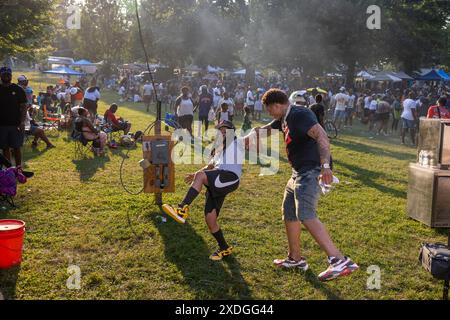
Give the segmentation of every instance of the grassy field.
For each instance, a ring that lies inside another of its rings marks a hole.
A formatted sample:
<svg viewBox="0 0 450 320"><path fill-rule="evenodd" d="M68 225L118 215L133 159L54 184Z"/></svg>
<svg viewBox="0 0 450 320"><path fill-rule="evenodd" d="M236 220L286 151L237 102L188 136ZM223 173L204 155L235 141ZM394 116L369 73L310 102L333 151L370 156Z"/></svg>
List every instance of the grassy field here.
<svg viewBox="0 0 450 320"><path fill-rule="evenodd" d="M227 199L219 221L228 241L236 247L236 254L220 263L209 261L208 255L217 248L204 223L202 195L192 206L192 215L186 225L179 225L172 221L163 224L157 217L161 214L153 203L153 195L132 196L122 189L119 178L119 168L125 150L110 151L106 157L74 160L72 143L65 132L49 132L50 138L58 147L47 151L43 142L36 151L27 144L24 148L24 157L28 168L36 173L36 177L20 187L16 201L19 208L12 210L2 208L0 219L17 218L26 221L27 226L22 265L11 270L0 271L0 291L6 299L343 299L437 299L441 297L442 283L435 280L419 266L417 260L419 245L425 241L446 241L445 231L433 230L408 218L405 211L408 179L407 166L415 157L415 149L400 146L397 138L372 138L359 127L350 134L344 134L333 142L332 150L336 167L335 174L342 180L332 193L321 199L318 213L341 250L362 267L352 276L329 283L320 283L315 276L326 268L326 258L307 231L302 234L302 245L311 267L307 273L277 270L272 265L272 259L286 256L287 247L280 209L285 184L291 172L283 150L279 174L272 176L259 176L259 166L246 166L241 187ZM143 130L154 118L145 112L142 104L121 104L118 113L133 123L134 130ZM164 195L164 202L179 203L188 187L183 182L184 175L199 168L193 165L181 165L176 168L176 193ZM137 164L141 151L135 150L126 164L125 182L136 190L142 176ZM69 290L66 285L69 265L78 265L81 270L81 290ZM381 290L368 290L366 285L369 275L366 271L372 264L381 268ZM54 78L44 78L34 73L28 73L34 88L44 88L43 82L54 83ZM118 95L105 91L99 108L102 113L108 104L117 101Z"/></svg>

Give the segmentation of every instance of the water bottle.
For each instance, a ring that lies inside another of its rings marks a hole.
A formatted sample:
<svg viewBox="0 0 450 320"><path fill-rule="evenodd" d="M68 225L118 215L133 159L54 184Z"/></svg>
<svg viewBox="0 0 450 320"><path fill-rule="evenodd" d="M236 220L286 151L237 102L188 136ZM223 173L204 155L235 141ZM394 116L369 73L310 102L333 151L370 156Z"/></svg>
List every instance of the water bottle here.
<svg viewBox="0 0 450 320"><path fill-rule="evenodd" d="M167 218L166 218L162 216L157 216L156 218L159 223L165 223L167 222Z"/></svg>
<svg viewBox="0 0 450 320"><path fill-rule="evenodd" d="M429 162L429 167L434 167L436 166L436 162L435 158L434 153L433 151L429 151L428 155L429 159L428 164Z"/></svg>
<svg viewBox="0 0 450 320"><path fill-rule="evenodd" d="M429 165L429 153L428 151L424 151L423 156L423 165L424 167L428 167Z"/></svg>
<svg viewBox="0 0 450 320"><path fill-rule="evenodd" d="M419 165L422 166L423 164L423 158L424 152L422 149L419 154Z"/></svg>

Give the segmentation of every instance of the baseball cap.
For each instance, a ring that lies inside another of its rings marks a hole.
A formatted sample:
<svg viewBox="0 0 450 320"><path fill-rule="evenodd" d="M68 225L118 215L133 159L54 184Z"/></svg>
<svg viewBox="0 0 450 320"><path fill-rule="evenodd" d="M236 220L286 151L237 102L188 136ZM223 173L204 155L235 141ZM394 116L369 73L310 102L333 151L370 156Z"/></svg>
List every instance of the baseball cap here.
<svg viewBox="0 0 450 320"><path fill-rule="evenodd" d="M220 129L224 127L228 128L229 129L235 130L236 129L234 125L231 121L225 120L221 122L216 126L216 129Z"/></svg>
<svg viewBox="0 0 450 320"><path fill-rule="evenodd" d="M347 89L345 87L341 87L339 90L342 92L343 92Z"/></svg>
<svg viewBox="0 0 450 320"><path fill-rule="evenodd" d="M296 91L292 93L289 99L289 100L291 104L302 103L306 103L306 100L304 96L306 93L305 89L300 91Z"/></svg>
<svg viewBox="0 0 450 320"><path fill-rule="evenodd" d="M28 81L29 80L25 77L27 76L21 75L20 75L17 80L18 80L18 82Z"/></svg>

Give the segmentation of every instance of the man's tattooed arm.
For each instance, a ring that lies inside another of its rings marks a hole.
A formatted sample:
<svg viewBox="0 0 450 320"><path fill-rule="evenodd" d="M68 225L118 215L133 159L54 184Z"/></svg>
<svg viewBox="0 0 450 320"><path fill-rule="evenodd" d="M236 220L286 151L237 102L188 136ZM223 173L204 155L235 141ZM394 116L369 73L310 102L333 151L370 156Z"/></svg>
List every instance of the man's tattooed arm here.
<svg viewBox="0 0 450 320"><path fill-rule="evenodd" d="M330 163L331 152L330 151L330 143L327 135L325 131L321 126L320 124L317 124L311 128L308 132L307 134L312 138L317 141L321 162L321 164L328 163Z"/></svg>

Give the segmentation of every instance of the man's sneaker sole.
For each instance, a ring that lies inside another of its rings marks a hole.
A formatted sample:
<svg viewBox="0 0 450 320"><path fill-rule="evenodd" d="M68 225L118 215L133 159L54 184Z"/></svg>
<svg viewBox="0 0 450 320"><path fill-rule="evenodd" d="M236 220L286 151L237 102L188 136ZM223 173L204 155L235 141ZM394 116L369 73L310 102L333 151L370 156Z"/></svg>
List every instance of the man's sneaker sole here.
<svg viewBox="0 0 450 320"><path fill-rule="evenodd" d="M185 224L186 221L178 215L173 207L169 205L163 205L162 207L163 211L177 222L181 224Z"/></svg>
<svg viewBox="0 0 450 320"><path fill-rule="evenodd" d="M340 272L331 272L331 274L327 275L327 277L324 276L320 277L319 275L319 280L323 282L329 281L342 277L348 276L359 269L359 265L358 267L356 264L352 264L354 265L348 266L345 269Z"/></svg>
<svg viewBox="0 0 450 320"><path fill-rule="evenodd" d="M299 269L303 271L307 271L309 269L309 265L304 261L302 263L296 264L291 264L285 263L286 261L286 259L282 260L283 259L277 259L273 261L273 262L276 267L286 269Z"/></svg>

